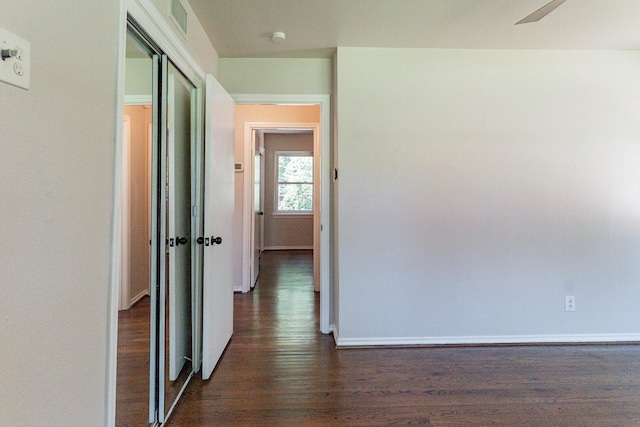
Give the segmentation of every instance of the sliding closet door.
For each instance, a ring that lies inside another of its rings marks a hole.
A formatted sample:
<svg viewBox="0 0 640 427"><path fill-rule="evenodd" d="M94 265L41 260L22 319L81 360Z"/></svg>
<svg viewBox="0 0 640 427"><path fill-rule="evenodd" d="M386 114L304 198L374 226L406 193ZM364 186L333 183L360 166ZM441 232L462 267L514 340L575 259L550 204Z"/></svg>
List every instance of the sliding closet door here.
<svg viewBox="0 0 640 427"><path fill-rule="evenodd" d="M208 75L206 79L205 108L205 139L204 226L203 307L203 348L202 375L204 379L208 379L221 356L233 332L233 282L232 241L234 202L234 113L235 104L232 98L212 76Z"/></svg>
<svg viewBox="0 0 640 427"><path fill-rule="evenodd" d="M150 347L150 377L149 400L149 422L154 423L163 412L161 406L163 401L162 394L164 379L157 374L164 371L164 340L157 338L165 335L165 315L166 263L165 247L166 237L166 160L166 133L162 130L166 129L166 104L161 101L166 90L166 80L168 60L165 55L153 55L153 103L154 107L152 161L151 246L151 302L150 325L151 334Z"/></svg>
<svg viewBox="0 0 640 427"><path fill-rule="evenodd" d="M194 373L194 356L196 360L195 369L199 369L202 327L202 302L203 246L196 243L204 228L203 211L203 116L202 99L196 86L204 83L187 68L179 69L142 30L137 23L128 20L127 67L125 91L138 99L145 95L145 102L152 105L151 117L152 127L150 140L149 189L148 224L140 225L137 230L149 228L149 234L143 238L142 246L149 249L149 326L148 411L146 406L147 380L128 381L137 385L118 401L119 425L143 425L147 416L149 424L157 425L166 421ZM140 370L147 371L146 365L139 363L127 370L140 376ZM141 342L142 336L130 334L128 340ZM135 417L123 417L135 409ZM142 51L133 48L141 45ZM136 354L141 354L140 349L135 349ZM124 383L119 379L118 387Z"/></svg>

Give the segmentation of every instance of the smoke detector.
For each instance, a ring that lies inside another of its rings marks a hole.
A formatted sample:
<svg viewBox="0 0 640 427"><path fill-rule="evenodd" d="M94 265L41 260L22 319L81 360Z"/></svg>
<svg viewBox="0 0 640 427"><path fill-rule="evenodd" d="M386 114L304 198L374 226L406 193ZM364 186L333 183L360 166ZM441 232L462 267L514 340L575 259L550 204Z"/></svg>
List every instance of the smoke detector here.
<svg viewBox="0 0 640 427"><path fill-rule="evenodd" d="M271 40L275 43L281 43L285 41L286 37L285 33L281 32L273 32L271 36Z"/></svg>

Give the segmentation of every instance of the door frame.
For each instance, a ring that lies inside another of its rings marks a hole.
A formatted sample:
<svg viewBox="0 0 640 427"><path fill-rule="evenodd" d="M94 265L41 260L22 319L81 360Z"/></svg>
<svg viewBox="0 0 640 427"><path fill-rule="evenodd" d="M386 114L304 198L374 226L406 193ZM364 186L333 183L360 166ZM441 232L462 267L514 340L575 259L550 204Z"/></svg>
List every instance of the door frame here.
<svg viewBox="0 0 640 427"><path fill-rule="evenodd" d="M330 95L318 94L297 95L275 94L231 94L236 104L299 105L318 105L320 109L320 122L319 127L320 135L318 146L314 146L314 162L318 162L316 169L318 175L320 187L318 205L319 209L314 215L314 251L319 251L318 269L320 289L320 332L326 334L331 333L333 329L330 324L331 302L331 240L330 187L331 183L330 128ZM241 283L243 292L249 292L250 286L250 235L253 203L251 198L252 194L253 160L252 153L255 149L245 142L243 163L245 167L243 185L243 229L242 274ZM304 128L299 122L284 126L279 123L277 127ZM269 123L261 123L255 128L268 128ZM316 239L316 222L319 239Z"/></svg>
<svg viewBox="0 0 640 427"><path fill-rule="evenodd" d="M244 171L245 186L248 178L250 185L249 191L244 191L245 201L249 200L250 217L246 217L249 209L243 210L243 229L251 231L243 234L243 247L248 247L248 251L243 251L243 277L249 280L249 289L245 288L247 284L243 281L242 292L247 292L255 286L254 276L256 231L255 226L255 164L254 160L256 155L255 145L255 135L261 130L265 134L272 129L284 129L295 132L306 132L311 131L313 136L313 168L314 172L313 183L313 283L314 291L320 291L320 243L321 237L320 206L321 182L320 174L321 168L321 157L315 153L320 153L320 123L262 122L244 122L244 142L245 154L252 160L249 168ZM262 181L260 190L264 195L264 183ZM244 228L248 224L244 221L249 221L248 228ZM262 168L261 173L265 173ZM244 274L246 270L248 274Z"/></svg>

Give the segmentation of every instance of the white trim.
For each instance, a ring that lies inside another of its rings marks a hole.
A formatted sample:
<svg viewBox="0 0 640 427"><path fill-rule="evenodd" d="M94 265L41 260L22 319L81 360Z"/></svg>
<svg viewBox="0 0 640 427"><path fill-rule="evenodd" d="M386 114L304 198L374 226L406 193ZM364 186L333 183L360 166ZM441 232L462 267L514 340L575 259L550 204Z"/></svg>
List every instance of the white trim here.
<svg viewBox="0 0 640 427"><path fill-rule="evenodd" d="M120 192L122 169L122 159L120 155L122 149L123 139L124 94L125 74L125 68L127 21L126 0L119 0L119 26L118 30L120 38L116 55L117 67L117 91L116 96L114 156L114 183L112 220L110 282L108 297L108 310L109 314L108 327L108 341L106 375L105 418L105 425L109 427L115 426L116 414L117 347L118 337L118 317L119 295L120 260L121 202Z"/></svg>
<svg viewBox="0 0 640 427"><path fill-rule="evenodd" d="M331 282L331 266L332 252L330 238L331 231L330 188L332 181L331 177L330 124L330 95L314 94L303 95L253 94L231 94L237 104L270 104L319 105L321 110L320 129L320 165L319 172L321 176L320 183L321 187L320 196L320 213L314 217L319 217L321 227L320 242L320 331L325 334L331 332L329 327L330 315L332 311ZM245 165L246 163L246 150L245 152ZM245 176L245 189L247 184ZM245 268L243 259L243 269Z"/></svg>
<svg viewBox="0 0 640 427"><path fill-rule="evenodd" d="M618 342L640 342L640 334L585 334L563 335L525 335L503 336L471 336L449 337L397 337L363 338L340 338L334 329L334 338L338 347L386 346L455 345L474 345L527 344L564 344Z"/></svg>
<svg viewBox="0 0 640 427"><path fill-rule="evenodd" d="M177 36L165 18L156 8L151 0L126 0L127 12L146 33L149 38L168 56L173 64L196 86L205 76L205 72L186 48L183 41Z"/></svg>
<svg viewBox="0 0 640 427"><path fill-rule="evenodd" d="M140 300L146 296L150 296L149 291L150 290L147 289L143 290L137 295L132 298L131 299L129 303L129 307L133 306L135 304Z"/></svg>
<svg viewBox="0 0 640 427"><path fill-rule="evenodd" d="M128 106L139 105L151 105L152 103L152 95L125 95L124 98L124 105Z"/></svg>
<svg viewBox="0 0 640 427"><path fill-rule="evenodd" d="M336 324L332 324L331 327L332 333L336 347L338 347L339 338L339 334L338 330L335 325Z"/></svg>
<svg viewBox="0 0 640 427"><path fill-rule="evenodd" d="M130 253L130 238L129 234L130 226L129 222L130 212L130 177L131 117L125 114L123 118L123 137L122 150L120 153L122 160L122 168L120 193L121 205L120 261L120 281L119 285L120 293L119 310L126 310L131 307L130 290L130 267L129 263Z"/></svg>
<svg viewBox="0 0 640 427"><path fill-rule="evenodd" d="M269 251L272 250L276 251L281 250L314 250L313 246L269 246L264 248L265 251Z"/></svg>

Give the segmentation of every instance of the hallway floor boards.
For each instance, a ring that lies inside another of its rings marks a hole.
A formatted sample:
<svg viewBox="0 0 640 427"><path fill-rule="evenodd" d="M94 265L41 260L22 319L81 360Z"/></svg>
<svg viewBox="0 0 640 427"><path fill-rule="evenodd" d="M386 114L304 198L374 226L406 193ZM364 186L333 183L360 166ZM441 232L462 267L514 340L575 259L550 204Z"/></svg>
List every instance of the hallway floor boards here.
<svg viewBox="0 0 640 427"><path fill-rule="evenodd" d="M312 253L279 251L263 253L259 280L253 292L235 295L235 330L231 342L209 381L192 380L169 422L170 426L371 426L416 424L451 426L477 425L543 426L640 426L640 345L538 346L353 349L336 350L332 336L319 335L318 312L319 296L312 291Z"/></svg>

